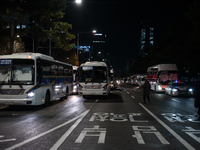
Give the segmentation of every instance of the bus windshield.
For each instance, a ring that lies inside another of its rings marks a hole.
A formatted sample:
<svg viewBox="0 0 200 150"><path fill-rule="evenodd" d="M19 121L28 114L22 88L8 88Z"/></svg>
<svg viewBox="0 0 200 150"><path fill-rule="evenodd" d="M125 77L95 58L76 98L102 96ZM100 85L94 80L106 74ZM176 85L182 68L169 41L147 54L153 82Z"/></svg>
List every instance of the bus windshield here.
<svg viewBox="0 0 200 150"><path fill-rule="evenodd" d="M81 66L79 77L79 82L102 82L106 83L107 81L107 69L106 67L90 66L83 66L82 68Z"/></svg>
<svg viewBox="0 0 200 150"><path fill-rule="evenodd" d="M1 59L0 62L0 84L9 85L27 85L34 84L34 60L28 59Z"/></svg>

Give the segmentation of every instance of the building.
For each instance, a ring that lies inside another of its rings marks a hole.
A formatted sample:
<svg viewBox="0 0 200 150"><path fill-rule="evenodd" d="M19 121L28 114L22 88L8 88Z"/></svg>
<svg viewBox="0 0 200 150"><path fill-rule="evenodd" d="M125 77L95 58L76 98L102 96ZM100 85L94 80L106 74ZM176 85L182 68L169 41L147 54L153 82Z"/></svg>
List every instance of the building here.
<svg viewBox="0 0 200 150"><path fill-rule="evenodd" d="M151 20L143 20L141 23L141 28L142 26L140 36L140 56L142 57L146 57L149 53L149 47L154 44L154 28L153 21Z"/></svg>
<svg viewBox="0 0 200 150"><path fill-rule="evenodd" d="M93 37L92 44L92 49L91 60L101 61L105 61L106 63L107 59L107 54L108 56L107 49L107 38L106 34L102 33L95 33Z"/></svg>

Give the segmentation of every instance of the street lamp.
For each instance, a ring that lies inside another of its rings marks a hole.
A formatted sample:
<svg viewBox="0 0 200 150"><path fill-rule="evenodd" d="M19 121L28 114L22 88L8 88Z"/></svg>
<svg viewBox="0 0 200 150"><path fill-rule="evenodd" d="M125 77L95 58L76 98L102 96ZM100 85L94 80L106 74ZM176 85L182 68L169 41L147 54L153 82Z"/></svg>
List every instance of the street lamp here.
<svg viewBox="0 0 200 150"><path fill-rule="evenodd" d="M78 64L79 61L78 59L79 57L79 34L92 33L96 33L96 30L91 31L93 32L89 31L91 32L79 32L78 30L77 35L77 66L79 66L79 62Z"/></svg>
<svg viewBox="0 0 200 150"><path fill-rule="evenodd" d="M79 4L83 1L81 0L76 0L75 2L78 4Z"/></svg>

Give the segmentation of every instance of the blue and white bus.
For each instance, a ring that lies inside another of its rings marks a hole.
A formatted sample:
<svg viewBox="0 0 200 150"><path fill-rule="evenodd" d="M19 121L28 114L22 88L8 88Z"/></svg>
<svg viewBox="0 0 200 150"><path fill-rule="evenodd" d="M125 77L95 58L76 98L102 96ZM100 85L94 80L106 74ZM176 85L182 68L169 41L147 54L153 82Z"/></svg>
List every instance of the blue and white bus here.
<svg viewBox="0 0 200 150"><path fill-rule="evenodd" d="M51 57L43 54L37 53L15 53L11 55L1 55L0 58L0 104L7 105L41 105L43 104L48 105L50 101L59 99L63 97L67 98L68 95L72 93L73 87L73 80L72 75L73 72L72 65L55 60Z"/></svg>

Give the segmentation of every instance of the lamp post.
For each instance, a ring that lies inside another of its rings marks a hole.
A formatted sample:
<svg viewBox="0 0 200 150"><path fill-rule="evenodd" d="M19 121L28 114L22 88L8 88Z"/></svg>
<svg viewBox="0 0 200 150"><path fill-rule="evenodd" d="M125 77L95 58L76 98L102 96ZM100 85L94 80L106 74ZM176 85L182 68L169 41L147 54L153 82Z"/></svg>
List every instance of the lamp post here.
<svg viewBox="0 0 200 150"><path fill-rule="evenodd" d="M93 33L96 33L96 30L91 31L93 32L89 31L91 32L82 32L78 31L77 34L77 66L79 66L79 58L78 60L79 56L79 34Z"/></svg>

